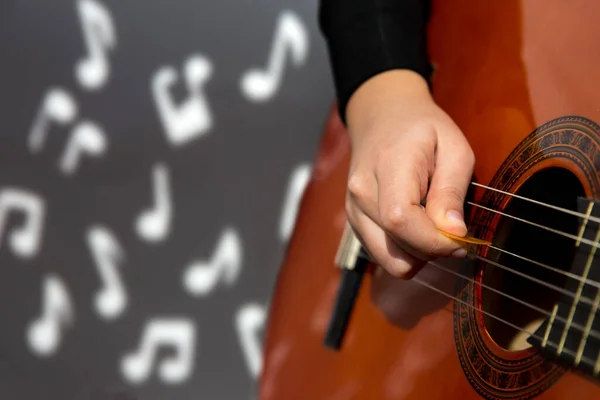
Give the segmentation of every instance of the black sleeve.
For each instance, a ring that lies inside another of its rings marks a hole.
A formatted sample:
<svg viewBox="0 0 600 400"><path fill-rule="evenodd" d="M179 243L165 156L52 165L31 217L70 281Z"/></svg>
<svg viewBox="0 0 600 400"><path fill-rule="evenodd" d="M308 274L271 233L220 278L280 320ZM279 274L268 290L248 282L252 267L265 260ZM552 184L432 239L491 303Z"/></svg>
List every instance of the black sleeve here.
<svg viewBox="0 0 600 400"><path fill-rule="evenodd" d="M427 54L426 28L429 17L430 0L320 0L318 15L319 26L327 45L341 119L345 122L345 109L351 95L362 83L378 73L393 69L412 69L429 81L431 70Z"/></svg>

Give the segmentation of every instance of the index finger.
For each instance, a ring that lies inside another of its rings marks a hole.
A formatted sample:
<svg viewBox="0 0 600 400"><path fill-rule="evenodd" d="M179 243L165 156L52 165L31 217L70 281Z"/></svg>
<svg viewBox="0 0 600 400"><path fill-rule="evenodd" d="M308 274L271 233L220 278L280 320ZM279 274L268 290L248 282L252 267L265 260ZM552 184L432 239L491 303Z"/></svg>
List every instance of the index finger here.
<svg viewBox="0 0 600 400"><path fill-rule="evenodd" d="M377 222L395 241L402 243L424 254L435 256L449 256L455 251L461 248L460 244L441 234L421 203L426 194L429 174L429 162L426 155L416 151L407 151L398 154L379 170L376 177L378 185L378 199Z"/></svg>

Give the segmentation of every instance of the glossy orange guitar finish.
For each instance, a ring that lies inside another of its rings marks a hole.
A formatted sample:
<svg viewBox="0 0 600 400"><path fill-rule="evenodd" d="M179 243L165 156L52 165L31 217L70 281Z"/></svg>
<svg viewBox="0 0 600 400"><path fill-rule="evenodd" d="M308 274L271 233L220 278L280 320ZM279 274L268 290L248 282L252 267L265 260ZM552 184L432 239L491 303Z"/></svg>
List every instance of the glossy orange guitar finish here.
<svg viewBox="0 0 600 400"><path fill-rule="evenodd" d="M303 199L293 237L274 292L265 340L263 370L259 386L260 400L433 399L600 399L600 385L562 366L544 360L534 347L508 351L490 335L491 323L474 310L413 281L398 281L379 271L365 277L340 351L333 351L322 345L340 280L340 270L333 264L345 223L344 199L349 157L347 134L332 108L310 182ZM515 192L539 172L556 166L567 170L580 182L582 196L600 198L600 80L600 0L504 0L500 1L434 0L430 31L430 55L436 68L432 82L435 100L450 114L466 134L477 156L475 176L478 183ZM456 278L427 267L417 276L475 306L483 306L482 289L471 283L454 292ZM500 219L475 212L469 222L477 237L498 243ZM509 197L493 196L483 190L475 190L474 202L490 201L502 211L510 205Z"/></svg>

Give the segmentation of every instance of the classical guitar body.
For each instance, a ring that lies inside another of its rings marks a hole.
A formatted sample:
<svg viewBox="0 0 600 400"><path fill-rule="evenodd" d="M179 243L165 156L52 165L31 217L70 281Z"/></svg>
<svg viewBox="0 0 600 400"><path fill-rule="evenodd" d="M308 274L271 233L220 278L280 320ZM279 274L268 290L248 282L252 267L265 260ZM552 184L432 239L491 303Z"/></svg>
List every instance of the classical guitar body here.
<svg viewBox="0 0 600 400"><path fill-rule="evenodd" d="M489 241L491 245L471 245L469 258L460 261L438 260L427 265L412 281L394 279L372 264L362 280L338 349L325 344L331 330L344 270L336 264L336 255L343 244L346 220L344 202L350 150L346 133L332 108L310 181L300 206L298 221L274 291L265 340L263 370L259 386L260 400L433 399L600 399L600 266L595 253L599 237L600 188L600 0L504 0L500 1L434 0L430 26L430 55L435 68L431 89L438 104L451 115L469 139L477 159L468 205L468 222L471 236Z"/></svg>

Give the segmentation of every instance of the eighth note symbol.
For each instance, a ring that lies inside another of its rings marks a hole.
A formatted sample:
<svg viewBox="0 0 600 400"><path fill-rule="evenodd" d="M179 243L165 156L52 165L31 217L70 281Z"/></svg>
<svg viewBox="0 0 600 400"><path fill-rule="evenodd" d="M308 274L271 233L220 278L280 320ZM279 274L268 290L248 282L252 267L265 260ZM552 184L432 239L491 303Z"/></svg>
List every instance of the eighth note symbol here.
<svg viewBox="0 0 600 400"><path fill-rule="evenodd" d="M100 3L94 0L79 0L77 4L78 13L81 23L85 41L89 54L87 58L81 60L76 67L76 76L80 84L88 90L95 90L102 86L106 81L109 75L109 65L107 60L106 51L112 49L116 46L116 37L115 30L111 16L108 10Z"/></svg>
<svg viewBox="0 0 600 400"><path fill-rule="evenodd" d="M107 229L101 226L93 226L87 233L87 242L104 285L102 289L96 294L95 301L96 309L105 319L113 319L119 316L124 310L127 304L128 299L126 290L117 271L119 264L123 262L124 257L124 253L122 249L112 233Z"/></svg>
<svg viewBox="0 0 600 400"><path fill-rule="evenodd" d="M45 211L45 204L40 197L30 192L15 188L8 188L0 190L0 239L3 235L3 231L6 227L7 223L8 214L14 211L21 211L25 216L22 227L18 229L14 229L10 237L10 246L17 255L24 258L29 258L35 256L40 248L40 244L43 231L43 223Z"/></svg>
<svg viewBox="0 0 600 400"><path fill-rule="evenodd" d="M107 146L107 141L106 136L102 129L97 124L87 121L80 123L75 127L67 144L59 165L60 168L65 175L71 175L77 170L81 157L85 154L98 157L102 155L106 150Z"/></svg>
<svg viewBox="0 0 600 400"><path fill-rule="evenodd" d="M38 153L43 149L50 130L50 123L53 122L64 127L73 123L78 116L78 105L72 95L67 91L61 88L56 87L48 90L44 96L30 132L28 139L28 146L31 153ZM59 163L59 169L66 175L72 175L77 169L81 159L85 155L98 157L106 151L108 141L105 132L95 123L85 120L77 123L73 128Z"/></svg>
<svg viewBox="0 0 600 400"><path fill-rule="evenodd" d="M186 61L184 67L184 78L186 86L190 93L189 97L180 104L176 105L170 92L171 88L178 79L178 72L172 67L162 67L157 71L152 80L152 92L163 128L170 143L177 146L186 144L192 140L206 134L213 124L213 119L203 92L203 88L211 76L213 70L212 63L206 57L199 55L192 55Z"/></svg>
<svg viewBox="0 0 600 400"><path fill-rule="evenodd" d="M236 231L232 229L226 229L222 234L216 249L214 252L210 261L197 261L191 264L186 270L183 277L183 285L192 295L203 296L208 295L217 285L220 281L224 281L228 285L235 283L241 270L242 256L242 248L241 241Z"/></svg>
<svg viewBox="0 0 600 400"><path fill-rule="evenodd" d="M28 138L28 146L31 152L35 153L39 151L43 148L48 132L50 122L55 122L63 126L73 122L78 113L78 105L70 93L61 88L50 88L44 96L42 102L35 119Z"/></svg>
<svg viewBox="0 0 600 400"><path fill-rule="evenodd" d="M243 77L241 81L241 89L244 95L251 101L265 101L274 95L280 84L282 78L286 52L289 49L292 61L297 67L301 65L306 61L308 50L308 34L300 19L293 13L289 11L285 11L279 15L271 52L266 70L258 69L254 69L247 72Z"/></svg>
<svg viewBox="0 0 600 400"><path fill-rule="evenodd" d="M169 232L172 212L171 192L169 182L169 172L165 164L159 163L153 167L153 184L155 205L150 209L145 211L137 218L136 229L140 236L149 241L158 241L164 239Z"/></svg>
<svg viewBox="0 0 600 400"><path fill-rule="evenodd" d="M43 283L42 306L42 315L31 324L28 330L27 337L30 349L40 356L50 356L56 351L61 342L61 328L72 324L74 319L74 314L72 302L67 289L65 285L57 275L49 274L44 279Z"/></svg>
<svg viewBox="0 0 600 400"><path fill-rule="evenodd" d="M196 339L196 328L191 320L180 318L167 319L163 318L149 321L144 329L139 348L134 352L123 357L121 364L121 372L130 383L138 384L148 379L156 360L159 349L165 346L173 347L176 351L175 355L160 363L159 375L164 382L172 384L182 382L190 376L193 367Z"/></svg>

